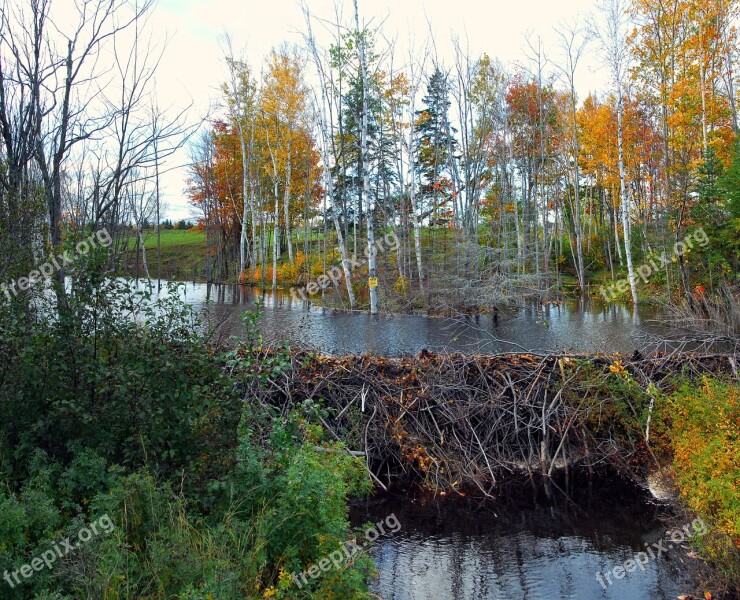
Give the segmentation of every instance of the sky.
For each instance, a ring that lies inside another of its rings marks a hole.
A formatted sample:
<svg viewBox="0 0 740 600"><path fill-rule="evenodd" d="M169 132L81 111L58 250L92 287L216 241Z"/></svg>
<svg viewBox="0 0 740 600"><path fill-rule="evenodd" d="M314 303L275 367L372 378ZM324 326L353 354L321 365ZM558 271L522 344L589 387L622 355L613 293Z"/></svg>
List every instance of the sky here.
<svg viewBox="0 0 740 600"><path fill-rule="evenodd" d="M224 114L220 109L220 86L226 78L223 38L225 33L229 33L236 54L241 54L257 69L270 51L284 43L301 44L306 27L301 5L295 0L159 0L152 12L149 25L155 39L166 45L157 76L157 95L160 106L176 108L192 103L188 117L194 122L207 117L214 118ZM452 64L452 39L456 37L475 56L484 52L508 65L527 65L528 47L527 36L536 43L540 37L546 55L553 63L558 62L559 52L555 27L579 19L582 23L596 7L596 0L398 0L358 0L361 17L370 26L382 25L383 34L395 43L399 53L407 54L410 43L421 44L431 31L434 51L442 63ZM187 152L183 150L170 159L161 182L168 219L189 218L192 213L185 196ZM581 100L591 91L603 91L606 87L606 76L599 62L597 45L592 43L582 60L575 80ZM336 5L342 11L345 22L353 18L353 0L306 0L311 14L328 22L336 22ZM315 32L321 43L321 24L314 23Z"/></svg>

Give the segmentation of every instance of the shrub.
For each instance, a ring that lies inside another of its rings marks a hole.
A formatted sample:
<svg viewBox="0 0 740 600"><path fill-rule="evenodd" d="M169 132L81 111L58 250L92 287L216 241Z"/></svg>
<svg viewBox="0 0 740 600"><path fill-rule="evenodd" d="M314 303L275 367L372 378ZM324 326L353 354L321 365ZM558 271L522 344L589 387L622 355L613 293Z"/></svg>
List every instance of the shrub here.
<svg viewBox="0 0 740 600"><path fill-rule="evenodd" d="M126 282L105 278L96 259L72 273L71 289L58 305L42 294L32 302L0 303L0 407L5 417L0 427L0 570L20 567L64 537L75 534L92 518L107 514L115 527L13 589L0 580L0 597L18 600L30 597L63 600L74 597L224 600L247 598L364 598L370 558L360 553L354 562L299 590L288 571L302 571L349 537L348 497L368 490L364 465L348 455L340 445L323 442L314 421L322 413L309 402L283 419L276 410L241 396L236 389L263 389L291 365L287 350L265 354L256 324L259 313L246 313L247 339L229 353L207 348L197 318L172 287L156 301L148 290L134 291Z"/></svg>
<svg viewBox="0 0 740 600"><path fill-rule="evenodd" d="M396 292L404 296L408 294L410 289L410 285L408 280L404 275L400 275L397 279L394 285L394 288Z"/></svg>
<svg viewBox="0 0 740 600"><path fill-rule="evenodd" d="M681 494L686 504L708 524L709 534L698 540L705 555L716 564L735 587L740 588L740 468L740 384L705 379L700 386L685 385L669 398L669 408L671 416L671 442L674 455L674 467Z"/></svg>
<svg viewBox="0 0 740 600"><path fill-rule="evenodd" d="M73 459L71 448L86 447L110 464L120 464L135 469L147 463L161 474L202 488L208 480L221 477L230 469L229 456L236 444L235 428L239 417L239 402L216 357L209 352L195 332L197 324L190 309L182 304L173 285L165 297L154 302L148 292L133 292L122 282L111 280L88 286L83 281L58 311L56 318L40 317L36 322L18 325L13 342L18 357L5 363L6 378L0 382L0 408L7 417L2 428L5 444L13 448L17 458L39 447L64 466Z"/></svg>

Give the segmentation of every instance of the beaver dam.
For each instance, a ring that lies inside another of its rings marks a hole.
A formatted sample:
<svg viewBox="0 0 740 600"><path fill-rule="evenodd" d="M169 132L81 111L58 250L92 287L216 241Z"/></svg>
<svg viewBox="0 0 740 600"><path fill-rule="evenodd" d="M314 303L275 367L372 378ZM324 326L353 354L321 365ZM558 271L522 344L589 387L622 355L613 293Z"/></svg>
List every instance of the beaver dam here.
<svg viewBox="0 0 740 600"><path fill-rule="evenodd" d="M520 477L547 482L557 475L567 477L574 471L588 473L607 468L640 480L659 467L652 441L659 432L656 423L663 399L679 382L708 375L738 377L738 354L661 354L651 355L501 354L488 356L438 355L423 352L414 357L386 358L371 356L327 357L304 353L291 353L292 368L274 378L263 377L242 390L246 401L268 403L285 413L300 406L317 416L331 436L344 442L349 452L364 458L375 483L384 490L393 484L419 484L437 490L477 490L489 496L498 484ZM266 351L253 363L256 369L272 352Z"/></svg>

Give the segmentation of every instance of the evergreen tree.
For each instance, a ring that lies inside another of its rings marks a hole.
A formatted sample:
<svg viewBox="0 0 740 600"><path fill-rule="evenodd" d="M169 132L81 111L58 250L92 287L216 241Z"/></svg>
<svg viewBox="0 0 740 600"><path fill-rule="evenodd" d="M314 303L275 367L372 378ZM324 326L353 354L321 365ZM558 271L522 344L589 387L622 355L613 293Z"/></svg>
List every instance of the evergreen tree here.
<svg viewBox="0 0 740 600"><path fill-rule="evenodd" d="M733 271L737 274L740 270L740 141L735 147L732 162L719 179L719 186L723 193L725 218L722 223L718 237L719 241L727 256Z"/></svg>
<svg viewBox="0 0 740 600"><path fill-rule="evenodd" d="M450 125L448 113L450 105L449 94L450 90L447 75L437 66L429 80L427 95L423 97L424 108L416 113L418 138L417 138L416 161L420 183L420 190L424 197L432 200L432 206L436 207L441 199L450 196L450 167L457 145L454 135L457 131Z"/></svg>

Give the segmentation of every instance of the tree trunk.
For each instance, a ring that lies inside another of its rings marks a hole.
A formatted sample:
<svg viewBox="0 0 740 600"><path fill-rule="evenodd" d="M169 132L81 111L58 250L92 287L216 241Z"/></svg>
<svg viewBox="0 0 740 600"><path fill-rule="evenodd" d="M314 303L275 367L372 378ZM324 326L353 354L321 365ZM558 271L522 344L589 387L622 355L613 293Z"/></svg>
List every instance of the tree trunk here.
<svg viewBox="0 0 740 600"><path fill-rule="evenodd" d="M290 200L292 177L291 141L289 138L287 146L287 156L286 175L284 199L284 225L289 261L291 265L294 264L293 245L292 246L290 223Z"/></svg>
<svg viewBox="0 0 740 600"><path fill-rule="evenodd" d="M238 128L240 143L242 163L242 174L243 178L242 185L242 204L243 202L241 221L240 245L239 249L240 253L240 270L239 275L242 276L246 267L247 261L246 257L248 236L247 232L248 224L248 201L249 195L248 184L249 180L247 147L243 129L240 124Z"/></svg>
<svg viewBox="0 0 740 600"><path fill-rule="evenodd" d="M364 36L359 27L359 19L358 0L354 0L355 12L355 17L363 85L363 106L361 140L361 147L363 170L363 196L368 199L367 222L368 264L369 277L373 279L377 277L376 264L374 230L374 216L370 201L369 163L368 148L368 116L369 106L368 99L369 89L365 51L365 45ZM377 286L371 284L369 289L370 301L370 314L378 314L378 301Z"/></svg>
<svg viewBox="0 0 740 600"><path fill-rule="evenodd" d="M632 260L631 237L629 222L629 212L628 195L626 187L623 148L623 119L622 115L623 105L623 99L621 87L621 83L619 81L617 93L618 99L617 115L618 127L618 155L620 182L620 194L622 213L622 219L624 234L625 255L628 269L628 275L633 302L636 307L638 301L634 269Z"/></svg>
<svg viewBox="0 0 740 600"><path fill-rule="evenodd" d="M142 262L145 274L147 279L151 279L149 272L147 263L145 246L142 234L142 227L138 225L137 230L137 234L142 253ZM138 260L137 262L137 278L138 276Z"/></svg>

